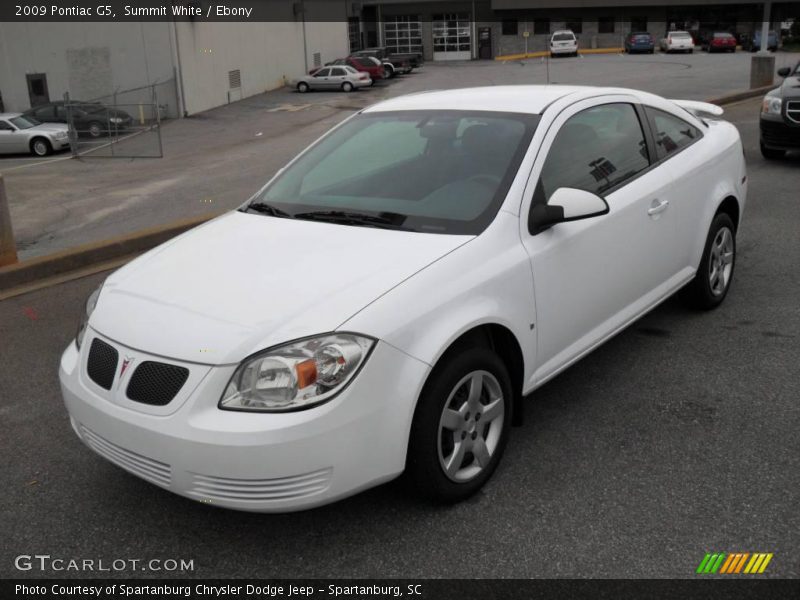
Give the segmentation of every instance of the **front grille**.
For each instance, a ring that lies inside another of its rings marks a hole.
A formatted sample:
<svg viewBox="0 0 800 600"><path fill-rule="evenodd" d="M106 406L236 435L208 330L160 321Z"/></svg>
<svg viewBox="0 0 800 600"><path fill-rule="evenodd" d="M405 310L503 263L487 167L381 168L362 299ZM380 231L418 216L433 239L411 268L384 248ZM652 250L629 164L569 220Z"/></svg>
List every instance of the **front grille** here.
<svg viewBox="0 0 800 600"><path fill-rule="evenodd" d="M114 464L144 479L163 486L168 487L171 479L171 470L170 465L125 449L113 443L81 425L80 430L82 438L90 448Z"/></svg>
<svg viewBox="0 0 800 600"><path fill-rule="evenodd" d="M792 127L782 122L775 122L762 120L760 126L762 140L769 146L778 146L788 148L800 148L800 127Z"/></svg>
<svg viewBox="0 0 800 600"><path fill-rule="evenodd" d="M128 398L134 401L150 405L161 406L168 404L177 394L185 383L189 374L189 370L183 367L157 362L145 361L134 372L128 385L126 393Z"/></svg>
<svg viewBox="0 0 800 600"><path fill-rule="evenodd" d="M111 389L115 377L118 360L118 351L112 346L103 341L98 338L94 338L91 345L87 363L87 373L90 379L103 388L107 390Z"/></svg>
<svg viewBox="0 0 800 600"><path fill-rule="evenodd" d="M193 474L189 495L202 500L234 500L242 502L258 502L297 499L315 495L325 491L330 485L333 469L330 467L300 475L268 479L239 479L197 474Z"/></svg>
<svg viewBox="0 0 800 600"><path fill-rule="evenodd" d="M800 124L800 101L788 101L787 104L787 118L792 121L796 123Z"/></svg>

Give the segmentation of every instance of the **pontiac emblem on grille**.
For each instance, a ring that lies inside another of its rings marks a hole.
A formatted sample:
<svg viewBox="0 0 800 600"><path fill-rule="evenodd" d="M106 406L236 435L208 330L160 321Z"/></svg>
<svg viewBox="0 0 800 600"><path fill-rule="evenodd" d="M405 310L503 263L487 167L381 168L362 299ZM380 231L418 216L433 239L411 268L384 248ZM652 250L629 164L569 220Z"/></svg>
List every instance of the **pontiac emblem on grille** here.
<svg viewBox="0 0 800 600"><path fill-rule="evenodd" d="M122 363L120 374L120 379L123 377L127 369L132 362L133 362L134 358L126 356Z"/></svg>

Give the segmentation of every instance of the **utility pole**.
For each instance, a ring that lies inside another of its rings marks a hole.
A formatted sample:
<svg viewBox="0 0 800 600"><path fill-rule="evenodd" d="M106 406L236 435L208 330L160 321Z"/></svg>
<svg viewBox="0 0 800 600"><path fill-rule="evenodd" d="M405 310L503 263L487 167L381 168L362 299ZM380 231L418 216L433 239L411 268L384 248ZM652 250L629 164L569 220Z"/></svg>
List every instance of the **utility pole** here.
<svg viewBox="0 0 800 600"><path fill-rule="evenodd" d="M9 208L2 175L0 175L0 267L13 264L18 262L14 237L11 224Z"/></svg>

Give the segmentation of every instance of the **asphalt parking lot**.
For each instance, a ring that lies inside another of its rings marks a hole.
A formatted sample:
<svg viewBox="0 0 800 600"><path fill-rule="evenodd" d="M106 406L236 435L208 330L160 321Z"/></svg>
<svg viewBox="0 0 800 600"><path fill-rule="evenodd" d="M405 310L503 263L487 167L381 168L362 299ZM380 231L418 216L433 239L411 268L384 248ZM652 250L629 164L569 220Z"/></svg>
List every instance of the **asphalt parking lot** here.
<svg viewBox="0 0 800 600"><path fill-rule="evenodd" d="M164 159L129 159L85 158L77 162L63 153L44 160L21 157L0 157L0 172L4 175L20 257L29 258L206 213L231 209L242 203L292 157L331 126L364 107L389 97L430 89L447 89L481 85L562 83L624 86L643 89L672 98L705 99L749 88L750 53L696 54L594 55L579 58L537 59L504 62L480 61L446 64L426 63L421 70L355 93L327 92L300 94L288 88L268 93L184 119L167 123L163 128ZM121 148L150 156L157 150L157 137L147 134L124 144ZM776 68L798 62L798 54L777 53Z"/></svg>
<svg viewBox="0 0 800 600"><path fill-rule="evenodd" d="M56 371L61 350L72 340L83 300L104 275L89 277L0 302L1 353L0 358L0 452L4 455L0 566L1 577L87 576L81 572L15 571L14 556L43 553L65 558L194 560L193 576L204 577L589 577L692 577L705 552L774 552L766 577L800 577L800 414L798 410L800 349L799 277L800 157L766 163L757 151L757 98L728 108L727 115L742 131L749 165L750 192L740 236L735 281L722 308L699 315L672 299L536 392L527 402L524 426L514 429L504 460L491 483L470 502L451 507L430 506L407 495L400 482L393 482L330 506L288 515L259 515L222 510L180 498L125 473L89 451L74 436L60 398ZM165 573L124 571L118 575L154 577Z"/></svg>

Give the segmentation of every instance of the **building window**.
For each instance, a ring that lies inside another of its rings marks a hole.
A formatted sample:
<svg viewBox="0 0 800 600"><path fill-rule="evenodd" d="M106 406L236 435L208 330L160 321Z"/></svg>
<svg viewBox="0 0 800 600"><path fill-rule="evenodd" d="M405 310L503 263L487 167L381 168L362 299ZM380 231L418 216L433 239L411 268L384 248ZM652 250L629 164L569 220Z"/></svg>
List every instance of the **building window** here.
<svg viewBox="0 0 800 600"><path fill-rule="evenodd" d="M565 22L565 28L572 31L573 33L578 34L582 33L582 21L581 17L576 19L570 19Z"/></svg>
<svg viewBox="0 0 800 600"><path fill-rule="evenodd" d="M538 35L542 34L546 35L550 33L550 20L546 18L537 18L534 22L534 26L533 31L534 35Z"/></svg>
<svg viewBox="0 0 800 600"><path fill-rule="evenodd" d="M600 17L598 20L598 32L602 34L603 33L615 33L615 17Z"/></svg>
<svg viewBox="0 0 800 600"><path fill-rule="evenodd" d="M349 48L351 53L362 49L360 26L360 21L359 17L352 17L348 19Z"/></svg>
<svg viewBox="0 0 800 600"><path fill-rule="evenodd" d="M401 16L387 16L383 25L385 45L392 53L422 53L422 29L420 19L418 15L403 15Z"/></svg>
<svg viewBox="0 0 800 600"><path fill-rule="evenodd" d="M647 30L648 22L646 17L637 17L631 19L631 32L646 32Z"/></svg>
<svg viewBox="0 0 800 600"><path fill-rule="evenodd" d="M454 13L448 14L434 15L432 23L434 44L434 53L467 53L471 52L470 17L469 13Z"/></svg>
<svg viewBox="0 0 800 600"><path fill-rule="evenodd" d="M502 24L502 35L514 36L518 35L518 23L517 19L503 19Z"/></svg>

